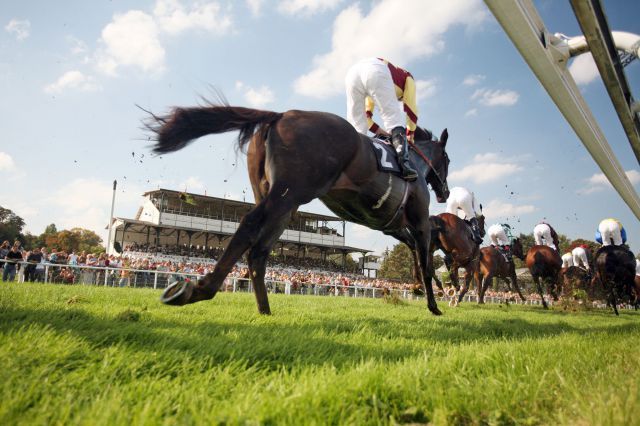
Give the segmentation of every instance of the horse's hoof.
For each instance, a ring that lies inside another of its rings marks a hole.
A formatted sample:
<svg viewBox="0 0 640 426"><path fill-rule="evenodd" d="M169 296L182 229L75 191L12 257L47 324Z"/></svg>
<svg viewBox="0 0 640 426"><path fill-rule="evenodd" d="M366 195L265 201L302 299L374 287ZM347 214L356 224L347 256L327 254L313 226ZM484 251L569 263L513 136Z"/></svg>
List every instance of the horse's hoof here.
<svg viewBox="0 0 640 426"><path fill-rule="evenodd" d="M192 282L182 281L175 281L166 288L163 293L160 299L161 302L168 305L181 306L189 303L194 290L194 285Z"/></svg>
<svg viewBox="0 0 640 426"><path fill-rule="evenodd" d="M433 307L429 307L429 309L432 314L437 316L442 315L442 313L437 306Z"/></svg>

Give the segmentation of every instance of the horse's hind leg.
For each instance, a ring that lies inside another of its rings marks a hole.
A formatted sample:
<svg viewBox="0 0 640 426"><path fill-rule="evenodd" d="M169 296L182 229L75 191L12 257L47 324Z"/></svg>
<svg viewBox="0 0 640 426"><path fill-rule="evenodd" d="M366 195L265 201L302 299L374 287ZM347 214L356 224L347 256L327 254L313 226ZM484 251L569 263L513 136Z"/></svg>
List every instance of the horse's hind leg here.
<svg viewBox="0 0 640 426"><path fill-rule="evenodd" d="M464 281L464 285L460 292L458 296L458 303L462 302L464 296L467 292L469 288L471 280L473 275L471 270L470 271L467 266L465 269Z"/></svg>
<svg viewBox="0 0 640 426"><path fill-rule="evenodd" d="M478 298L478 304L484 304L484 296L489 286L492 282L494 276L492 272L490 272L485 276L483 277L479 287L480 287Z"/></svg>
<svg viewBox="0 0 640 426"><path fill-rule="evenodd" d="M248 265L253 285L259 312L262 314L271 314L270 310L267 292L264 280L266 271L267 260L273 246L285 228L289 219L292 209L287 210L287 206L284 205L271 212L272 214L265 221L258 240L251 248L248 255Z"/></svg>
<svg viewBox="0 0 640 426"><path fill-rule="evenodd" d="M290 214L295 207L290 197L275 203L267 197L244 217L226 249L212 272L204 276L197 284L182 293L171 294L171 288L168 288L163 296L164 303L175 305L183 305L213 298L218 291L224 280L239 258L259 240L262 232L268 232L269 227L285 215Z"/></svg>
<svg viewBox="0 0 640 426"><path fill-rule="evenodd" d="M539 277L535 275L534 274L533 279L533 280L536 286L537 291L541 298L541 301L544 309L548 309L548 306L544 298L544 296Z"/></svg>

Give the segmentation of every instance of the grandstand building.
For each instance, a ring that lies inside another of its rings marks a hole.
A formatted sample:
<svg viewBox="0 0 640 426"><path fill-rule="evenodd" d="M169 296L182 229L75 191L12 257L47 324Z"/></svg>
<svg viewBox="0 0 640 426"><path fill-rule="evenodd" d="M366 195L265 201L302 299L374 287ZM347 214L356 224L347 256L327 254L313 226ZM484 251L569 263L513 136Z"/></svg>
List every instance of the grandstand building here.
<svg viewBox="0 0 640 426"><path fill-rule="evenodd" d="M144 193L144 203L138 210L134 219L117 217L113 219L111 233L111 246L107 248L110 255L120 251L143 251L154 256L170 253L189 258L198 257L198 261L202 261L203 254L220 253L226 248L231 238L238 228L243 218L256 204L234 200L187 193L165 189L159 189ZM346 265L347 254L356 253L364 256L372 250L345 245L345 221L337 217L333 216L297 211L273 248L275 254L285 258L312 259L326 263L329 257L338 258L342 266Z"/></svg>

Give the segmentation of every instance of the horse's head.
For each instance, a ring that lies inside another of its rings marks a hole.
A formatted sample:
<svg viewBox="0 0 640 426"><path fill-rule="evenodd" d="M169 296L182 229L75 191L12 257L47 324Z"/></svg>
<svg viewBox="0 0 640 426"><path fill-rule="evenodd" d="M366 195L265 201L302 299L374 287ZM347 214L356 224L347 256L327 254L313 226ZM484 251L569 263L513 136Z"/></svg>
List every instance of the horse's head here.
<svg viewBox="0 0 640 426"><path fill-rule="evenodd" d="M485 217L483 214L479 214L481 215L476 216L481 237L483 237L486 235L485 224Z"/></svg>
<svg viewBox="0 0 640 426"><path fill-rule="evenodd" d="M522 260L524 260L524 255L522 241L518 238L514 238L511 245L512 253L513 255Z"/></svg>
<svg viewBox="0 0 640 426"><path fill-rule="evenodd" d="M433 138L431 132L418 127L415 133L415 141L418 146L423 152L427 158L428 171L426 175L426 180L431 186L436 195L437 201L444 204L449 196L449 190L447 181L448 173L448 169L450 161L446 151L446 145L448 138L448 130L444 129L439 140Z"/></svg>

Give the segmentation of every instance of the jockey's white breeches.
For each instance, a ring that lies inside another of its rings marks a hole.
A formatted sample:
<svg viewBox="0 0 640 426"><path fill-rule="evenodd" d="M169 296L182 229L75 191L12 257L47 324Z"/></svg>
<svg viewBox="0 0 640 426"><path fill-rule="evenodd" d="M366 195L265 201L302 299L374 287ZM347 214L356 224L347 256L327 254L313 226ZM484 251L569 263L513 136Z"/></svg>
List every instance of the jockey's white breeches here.
<svg viewBox="0 0 640 426"><path fill-rule="evenodd" d="M602 239L603 246L611 245L611 240L613 240L613 245L621 245L623 244L620 225L617 221L608 219L604 219L606 220L601 221L598 227L598 229L601 235Z"/></svg>
<svg viewBox="0 0 640 426"><path fill-rule="evenodd" d="M509 241L501 225L495 224L490 226L487 232L491 241L491 244L495 246L500 245L508 245Z"/></svg>
<svg viewBox="0 0 640 426"><path fill-rule="evenodd" d="M566 268L572 266L574 266L573 256L572 253L566 253L561 256L562 261L562 268Z"/></svg>
<svg viewBox="0 0 640 426"><path fill-rule="evenodd" d="M447 200L446 212L456 215L464 219L470 219L476 216L474 199L474 195L466 189L461 187L455 187L450 189L450 194ZM462 217L459 213L459 209L463 213Z"/></svg>
<svg viewBox="0 0 640 426"><path fill-rule="evenodd" d="M359 61L349 69L345 78L347 105L347 119L360 133L367 134L368 128L365 107L365 100L367 96L371 97L376 105L380 110L380 116L385 131L389 132L397 126L406 127L406 117L404 113L402 103L398 101L390 71L387 64L375 58Z"/></svg>
<svg viewBox="0 0 640 426"><path fill-rule="evenodd" d="M546 245L556 250L558 249L555 246L551 235L551 231L550 227L546 224L539 224L534 227L533 233L536 245Z"/></svg>
<svg viewBox="0 0 640 426"><path fill-rule="evenodd" d="M640 275L640 260L636 259L636 275Z"/></svg>
<svg viewBox="0 0 640 426"><path fill-rule="evenodd" d="M587 270L589 270L589 265L586 251L584 248L580 247L576 247L571 252L575 266L581 266L581 265Z"/></svg>

